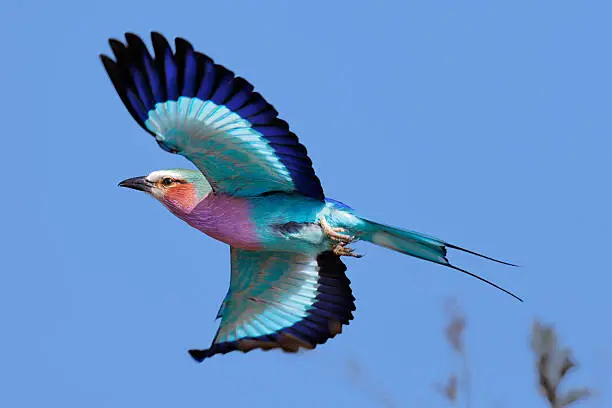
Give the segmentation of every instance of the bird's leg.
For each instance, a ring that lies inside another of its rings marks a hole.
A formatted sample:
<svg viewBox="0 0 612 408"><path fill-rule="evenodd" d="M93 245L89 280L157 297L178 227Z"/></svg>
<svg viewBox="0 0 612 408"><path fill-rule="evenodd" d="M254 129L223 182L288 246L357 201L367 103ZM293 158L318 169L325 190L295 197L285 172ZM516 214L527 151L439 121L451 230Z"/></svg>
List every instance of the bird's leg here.
<svg viewBox="0 0 612 408"><path fill-rule="evenodd" d="M355 237L348 235L342 233L346 230L343 228L330 226L325 217L324 216L320 218L319 223L323 231L330 239L334 241L339 241L332 246L332 250L336 255L341 256L349 256L358 258L362 257L362 255L354 253L352 248L349 248L347 245L354 241Z"/></svg>
<svg viewBox="0 0 612 408"><path fill-rule="evenodd" d="M323 231L329 238L333 240L347 243L351 243L355 237L341 233L345 232L345 228L333 227L329 224L324 216L322 216L319 221L319 223Z"/></svg>

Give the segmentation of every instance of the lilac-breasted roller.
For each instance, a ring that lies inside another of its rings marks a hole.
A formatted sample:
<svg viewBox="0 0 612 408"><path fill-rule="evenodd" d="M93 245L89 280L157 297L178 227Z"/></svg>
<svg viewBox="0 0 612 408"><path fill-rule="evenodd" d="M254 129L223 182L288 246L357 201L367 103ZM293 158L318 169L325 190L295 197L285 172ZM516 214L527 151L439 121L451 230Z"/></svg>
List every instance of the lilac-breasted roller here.
<svg viewBox="0 0 612 408"><path fill-rule="evenodd" d="M175 215L193 227L230 246L231 268L230 287L217 315L222 321L209 349L188 351L199 362L218 353L278 348L289 352L313 348L340 333L353 317L354 299L341 256L359 257L348 244L361 240L461 271L485 282L519 299L515 295L484 279L451 264L447 258L447 248L467 252L501 263L507 264L427 235L374 222L359 216L348 206L326 197L305 148L278 113L248 82L193 48L185 39L176 38L174 52L163 36L155 32L151 35L154 54L149 53L141 38L131 33L125 34L126 44L113 39L109 40L115 59L101 54L102 62L118 94L129 112L142 128L147 131L164 150L184 156L199 170L176 169L155 171L145 177L130 178L121 182L120 186L147 192L158 200Z"/></svg>

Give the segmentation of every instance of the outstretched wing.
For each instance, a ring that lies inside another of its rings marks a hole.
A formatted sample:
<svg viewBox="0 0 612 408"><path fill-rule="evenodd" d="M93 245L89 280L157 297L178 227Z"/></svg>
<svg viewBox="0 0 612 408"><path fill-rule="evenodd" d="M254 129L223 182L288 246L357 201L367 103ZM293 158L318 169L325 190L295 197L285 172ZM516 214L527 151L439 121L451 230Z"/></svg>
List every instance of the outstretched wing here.
<svg viewBox="0 0 612 408"><path fill-rule="evenodd" d="M342 331L342 325L348 325L355 307L349 279L345 275L346 267L338 256L329 251L318 254L244 250L231 247L231 277L229 290L219 312L221 323L210 349L188 351L198 362L219 353L223 354L236 350L246 352L259 347L265 350L280 348L288 352L295 352L302 348L311 349Z"/></svg>
<svg viewBox="0 0 612 408"><path fill-rule="evenodd" d="M129 112L142 127L154 136L161 147L169 152L181 154L194 163L205 176L216 191L241 196L252 196L274 191L295 192L321 200L325 196L305 149L286 122L278 118L278 113L254 88L251 84L203 54L195 51L190 43L180 37L175 40L175 53L162 35L155 32L151 34L154 53L152 57L141 39L132 33L126 33L126 45L112 38L109 42L116 60L101 54L102 62L114 86Z"/></svg>

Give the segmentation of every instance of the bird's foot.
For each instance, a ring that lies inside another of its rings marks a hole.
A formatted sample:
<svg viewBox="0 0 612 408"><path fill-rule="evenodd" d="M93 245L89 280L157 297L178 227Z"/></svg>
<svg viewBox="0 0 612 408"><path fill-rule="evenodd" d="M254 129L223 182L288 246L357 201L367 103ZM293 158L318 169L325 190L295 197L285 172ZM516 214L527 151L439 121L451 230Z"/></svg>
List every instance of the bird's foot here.
<svg viewBox="0 0 612 408"><path fill-rule="evenodd" d="M335 227L330 226L325 217L320 217L319 223L323 231L330 239L348 244L354 240L354 237L346 234L341 233L347 231L343 228Z"/></svg>
<svg viewBox="0 0 612 408"><path fill-rule="evenodd" d="M364 255L355 253L353 249L347 246L348 244L344 242L339 242L333 246L332 250L336 255L341 256L348 256L358 258L360 258Z"/></svg>
<svg viewBox="0 0 612 408"><path fill-rule="evenodd" d="M349 256L358 258L362 257L362 255L354 253L352 248L348 247L348 245L355 240L354 236L343 234L346 230L344 228L334 227L330 226L325 217L321 217L319 222L323 231L330 239L334 241L339 241L332 246L332 250L336 255L341 256Z"/></svg>

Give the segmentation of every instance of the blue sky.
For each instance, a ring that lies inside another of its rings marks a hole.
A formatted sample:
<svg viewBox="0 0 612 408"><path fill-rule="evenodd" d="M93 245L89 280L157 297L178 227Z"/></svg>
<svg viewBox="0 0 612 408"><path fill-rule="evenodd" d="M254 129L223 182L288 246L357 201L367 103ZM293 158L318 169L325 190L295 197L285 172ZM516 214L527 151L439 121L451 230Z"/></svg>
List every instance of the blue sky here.
<svg viewBox="0 0 612 408"><path fill-rule="evenodd" d="M610 2L540 1L457 1L342 3L159 1L54 2L5 0L0 7L3 144L0 165L3 174L0 294L0 407L120 407L255 406L355 406L444 406L433 385L444 380L455 361L443 338L445 298L455 296L469 318L466 340L472 366L474 406L543 406L535 392L532 356L527 341L533 318L555 323L564 342L572 346L581 365L572 382L589 385L601 391L592 406L608 406L612 400L612 326L606 322L612 306L609 254L612 196L610 189L612 78ZM150 197L115 187L120 180L162 168L189 166L183 158L162 152L125 111L96 55L109 52L107 39L131 30L146 37L151 30L189 39L199 49L252 82L280 112L308 148L327 194L348 203L370 218L435 235L462 246L525 265L517 270L457 253L456 263L523 295L524 305L454 271L364 244L357 246L367 257L347 262L357 301L356 319L340 336L314 351L297 356L273 352L232 353L195 364L186 353L187 348L208 346L216 329L215 315L229 280L229 249L183 224ZM356 384L349 371L356 363L367 375Z"/></svg>

